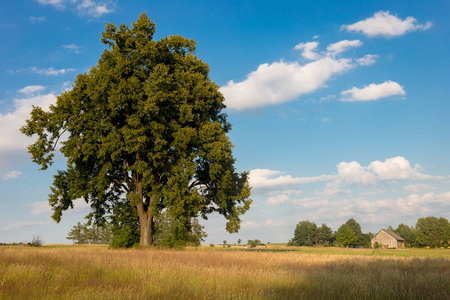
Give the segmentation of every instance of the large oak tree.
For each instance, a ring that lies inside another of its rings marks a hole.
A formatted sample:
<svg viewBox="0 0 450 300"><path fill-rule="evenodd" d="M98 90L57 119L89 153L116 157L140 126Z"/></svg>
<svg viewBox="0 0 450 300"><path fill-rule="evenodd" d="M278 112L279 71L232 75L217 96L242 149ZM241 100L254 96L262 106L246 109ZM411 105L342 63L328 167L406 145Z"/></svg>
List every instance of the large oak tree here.
<svg viewBox="0 0 450 300"><path fill-rule="evenodd" d="M91 217L98 221L103 219L118 204L128 203L137 210L141 230L140 245L153 245L155 217L166 211L187 227L191 219L199 215L205 218L210 213L217 212L227 219L226 229L230 232L237 232L240 226L240 216L249 209L251 202L247 173L235 172L232 145L227 134L231 127L222 111L225 107L224 98L218 90L218 86L208 78L209 67L195 55L195 41L178 36L169 36L154 42L155 24L143 13L131 28L123 24L117 28L114 24L107 24L100 40L107 46L96 65L88 73L78 75L71 90L58 96L56 104L46 111L37 106L33 108L30 118L21 131L28 136L37 135L37 141L28 148L33 161L45 169L51 164L58 141L64 135L64 141L59 149L67 159L66 169L57 171L48 200L54 212L52 218L59 222L63 212L73 206L73 201L82 198L91 205Z"/></svg>

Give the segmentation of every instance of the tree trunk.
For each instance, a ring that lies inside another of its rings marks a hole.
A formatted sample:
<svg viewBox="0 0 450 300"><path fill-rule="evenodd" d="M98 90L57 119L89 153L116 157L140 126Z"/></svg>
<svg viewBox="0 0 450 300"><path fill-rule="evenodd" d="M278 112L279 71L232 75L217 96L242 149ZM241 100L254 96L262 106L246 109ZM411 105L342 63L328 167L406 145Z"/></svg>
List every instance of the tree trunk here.
<svg viewBox="0 0 450 300"><path fill-rule="evenodd" d="M153 210L149 208L146 212L144 209L144 207L142 204L137 206L140 223L140 245L143 246L149 246L153 245L154 226L153 217Z"/></svg>
<svg viewBox="0 0 450 300"><path fill-rule="evenodd" d="M143 191L141 182L138 182L135 188L135 192L139 200L139 204L137 206L138 213L140 224L140 246L148 247L153 245L154 227L154 223L153 219L154 215L153 209L150 202L148 206L144 205ZM138 179L137 173L134 178Z"/></svg>

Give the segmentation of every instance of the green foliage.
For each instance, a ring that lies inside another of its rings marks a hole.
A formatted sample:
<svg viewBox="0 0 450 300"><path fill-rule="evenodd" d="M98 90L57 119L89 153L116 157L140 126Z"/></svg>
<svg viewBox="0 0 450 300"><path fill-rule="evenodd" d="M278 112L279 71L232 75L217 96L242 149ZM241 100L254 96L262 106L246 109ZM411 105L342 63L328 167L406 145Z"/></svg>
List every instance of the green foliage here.
<svg viewBox="0 0 450 300"><path fill-rule="evenodd" d="M342 225L341 226L337 231L336 238L337 242L344 247L350 246L351 245L355 245L358 241L358 239L355 233L350 226L346 223Z"/></svg>
<svg viewBox="0 0 450 300"><path fill-rule="evenodd" d="M130 248L137 244L139 241L139 234L138 236L139 231L137 231L128 224L126 224L119 230L115 230L114 233L113 237L110 244L110 247L114 249L123 248Z"/></svg>
<svg viewBox="0 0 450 300"><path fill-rule="evenodd" d="M361 246L362 246L366 248L370 248L371 246L371 240L374 236L374 234L369 232L370 233L364 234L362 234L362 241Z"/></svg>
<svg viewBox="0 0 450 300"><path fill-rule="evenodd" d="M294 232L294 238L290 241L290 245L295 246L310 246L314 245L317 239L316 237L317 231L317 227L315 223L314 222L306 221L302 221L297 224L297 225Z"/></svg>
<svg viewBox="0 0 450 300"><path fill-rule="evenodd" d="M242 244L241 243L241 241L240 237L237 241L238 245Z"/></svg>
<svg viewBox="0 0 450 300"><path fill-rule="evenodd" d="M450 239L450 224L447 218L440 217L442 218L431 217L422 218L418 219L415 230L416 236L416 242L418 246L428 246L433 247L444 246L448 246Z"/></svg>
<svg viewBox="0 0 450 300"><path fill-rule="evenodd" d="M33 236L32 241L26 244L29 246L36 247L41 247L43 246L43 242L40 236L39 235L37 236Z"/></svg>
<svg viewBox="0 0 450 300"><path fill-rule="evenodd" d="M354 233L356 238L356 242L352 244L354 245L363 245L364 241L363 240L363 235L360 224L355 220L352 218L351 218L344 224L347 224L351 229Z"/></svg>
<svg viewBox="0 0 450 300"><path fill-rule="evenodd" d="M67 138L59 149L67 159L67 167L55 175L49 198L54 220L59 222L64 211L73 207L73 201L81 198L91 205L90 218L100 225L119 203L128 205L137 211L140 227L140 243L145 246L154 244L155 218L166 209L170 209L171 215L185 224L187 220L200 216L206 219L208 214L215 212L223 215L227 219L226 230L231 233L239 231L241 221L240 216L250 208L250 188L246 172L240 174L235 171L232 150L233 146L227 134L231 127L222 111L225 107L223 95L219 92L218 86L208 78L209 66L195 56L195 41L178 36L169 36L154 42L155 24L143 13L131 28L123 24L118 27L107 23L101 41L110 48L104 50L96 66L92 67L88 73L77 75L72 89L58 96L56 104L46 111L39 107L33 107L30 118L21 130L26 136L37 136L36 142L28 147L33 159L44 171L51 164L58 141L64 133Z"/></svg>
<svg viewBox="0 0 450 300"><path fill-rule="evenodd" d="M396 229L393 231L404 239L405 245L407 247L411 247L415 245L416 239L416 235L414 227L405 225L405 224L402 223L398 225L397 229Z"/></svg>
<svg viewBox="0 0 450 300"><path fill-rule="evenodd" d="M260 245L262 245L260 240L256 239L254 240L248 240L248 241L247 245L248 244L250 248L254 248Z"/></svg>
<svg viewBox="0 0 450 300"><path fill-rule="evenodd" d="M122 199L117 201L113 207L111 216L109 217L111 225L113 226L113 237L110 246L113 248L128 248L132 247L140 242L140 226L138 214L136 209L131 205L130 201L126 199Z"/></svg>
<svg viewBox="0 0 450 300"><path fill-rule="evenodd" d="M332 245L334 239L334 235L331 228L324 224L319 228L314 222L306 221L300 221L296 226L294 233L294 237L288 242L288 246L306 246L321 245L328 246Z"/></svg>
<svg viewBox="0 0 450 300"><path fill-rule="evenodd" d="M315 237L316 243L316 244L321 245L327 246L331 246L334 239L335 238L333 233L332 229L325 224L323 223L321 227L317 228L316 239Z"/></svg>
<svg viewBox="0 0 450 300"><path fill-rule="evenodd" d="M76 244L108 244L111 242L112 232L112 227L110 224L106 223L101 226L94 225L90 226L87 224L82 224L79 222L70 230L66 239L72 240Z"/></svg>
<svg viewBox="0 0 450 300"><path fill-rule="evenodd" d="M378 242L379 241L376 241L373 246L375 249L379 249L383 247L383 244Z"/></svg>
<svg viewBox="0 0 450 300"><path fill-rule="evenodd" d="M174 216L170 214L170 212L166 210L154 220L157 225L155 232L155 245L160 247L181 248L188 246L199 246L201 243L208 235L204 232L204 226L200 225L197 218L193 218L189 220L178 219Z"/></svg>

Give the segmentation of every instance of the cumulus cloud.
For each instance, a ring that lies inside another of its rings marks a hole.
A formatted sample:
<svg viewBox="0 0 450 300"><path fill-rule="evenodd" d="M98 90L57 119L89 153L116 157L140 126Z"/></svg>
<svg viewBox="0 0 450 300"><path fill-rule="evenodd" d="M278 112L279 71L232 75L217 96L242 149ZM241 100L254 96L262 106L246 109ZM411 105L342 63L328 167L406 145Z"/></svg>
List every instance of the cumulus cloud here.
<svg viewBox="0 0 450 300"><path fill-rule="evenodd" d="M232 80L219 89L225 97L225 103L229 109L238 110L253 109L286 102L294 100L304 94L310 93L324 86L326 82L333 76L344 72L354 67L351 59L334 59L330 57L324 57L305 65L301 65L296 62L277 62L270 64L263 64L259 66L257 70L249 74L246 80L236 83Z"/></svg>
<svg viewBox="0 0 450 300"><path fill-rule="evenodd" d="M26 155L27 151L27 146L32 143L31 139L20 133L20 129L25 123L26 119L28 119L33 105L42 107L46 111L50 105L56 103L56 96L53 94L48 94L46 95L41 95L15 100L15 110L12 112L4 114L0 114L0 128L3 128L0 132L0 175L3 179L14 172L10 170L22 162Z"/></svg>
<svg viewBox="0 0 450 300"><path fill-rule="evenodd" d="M301 43L297 44L294 48L296 50L302 50L302 56L307 59L312 60L318 59L320 56L319 54L315 52L319 44L318 42L308 42L306 43Z"/></svg>
<svg viewBox="0 0 450 300"><path fill-rule="evenodd" d="M31 86L27 86L19 90L18 92L21 93L25 94L29 96L37 92L45 89L45 87L40 85L29 85Z"/></svg>
<svg viewBox="0 0 450 300"><path fill-rule="evenodd" d="M338 43L330 44L327 48L327 52L328 50L330 54L335 55L348 50L349 49L353 47L359 47L363 45L363 43L359 40L344 40L337 42Z"/></svg>
<svg viewBox="0 0 450 300"><path fill-rule="evenodd" d="M339 178L349 183L356 183L365 185L372 184L382 181L411 180L423 180L434 179L441 180L443 177L424 174L420 172L421 166L418 164L411 168L410 162L403 157L399 156L387 159L384 162L378 161L371 162L368 166L364 167L357 162L354 161L349 163L345 162L338 163L338 172Z"/></svg>
<svg viewBox="0 0 450 300"><path fill-rule="evenodd" d="M399 156L398 157L390 158L383 161L372 161L368 166L363 166L356 161L348 162L342 162L337 165L337 174L333 175L326 174L312 177L294 177L283 172L266 169L255 169L250 171L249 178L250 185L255 189L269 188L273 190L320 182L337 182L328 186L324 193L329 194L338 189L338 183L343 182L353 184L358 184L364 186L375 184L381 182L403 180L441 180L445 178L441 176L434 176L421 173L422 167L417 163L413 168L409 161L403 157ZM338 193L347 193L350 191L342 191Z"/></svg>
<svg viewBox="0 0 450 300"><path fill-rule="evenodd" d="M105 2L101 2L90 0L36 0L41 4L46 5L50 5L60 10L64 10L68 7L77 11L81 15L86 15L92 17L99 17L105 14L114 12L114 8L111 7L112 5L110 1Z"/></svg>
<svg viewBox="0 0 450 300"><path fill-rule="evenodd" d="M379 100L377 99L398 95L404 95L406 94L402 87L396 82L390 81L385 81L384 83L378 84L373 83L361 89L354 87L351 89L341 92L342 97L341 100L348 102L366 101Z"/></svg>
<svg viewBox="0 0 450 300"><path fill-rule="evenodd" d="M349 31L360 32L364 34L369 37L383 36L384 37L395 37L403 35L408 32L419 30L427 30L432 26L430 22L428 22L425 24L418 24L416 19L410 16L403 20L394 15L392 15L387 11L380 11L376 13L375 12L374 16L350 25L342 25L341 30L345 30Z"/></svg>

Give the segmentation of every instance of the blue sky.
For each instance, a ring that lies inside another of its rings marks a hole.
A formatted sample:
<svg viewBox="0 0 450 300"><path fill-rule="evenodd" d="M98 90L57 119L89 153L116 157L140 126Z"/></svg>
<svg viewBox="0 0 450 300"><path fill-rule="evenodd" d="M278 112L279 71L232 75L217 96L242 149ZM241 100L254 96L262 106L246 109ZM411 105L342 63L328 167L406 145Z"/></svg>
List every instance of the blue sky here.
<svg viewBox="0 0 450 300"><path fill-rule="evenodd" d="M33 105L47 107L55 101L57 95L70 88L76 74L87 72L96 63L104 47L99 38L106 22L130 25L144 10L157 25L155 39L174 34L197 40L197 55L211 66L210 78L220 86L226 99L227 111L233 129L230 134L239 171L250 171L253 206L244 217L240 233L231 235L224 231L225 222L222 217L213 215L203 223L209 236L206 243L254 239L273 242L285 242L291 238L296 224L303 220L325 223L335 230L349 218L356 218L364 232L375 232L390 225L396 227L400 222L413 226L418 218L427 216L450 217L450 133L450 83L450 21L450 2L446 1L375 1L220 1L169 1L8 0L0 2L0 30L3 41L0 54L0 242L30 241L34 235L40 235L46 243L66 243L67 232L89 212L89 207L81 202L65 214L60 224L53 223L47 200L53 174L65 164L60 156L51 169L41 172L31 161L25 147L33 141L18 133Z"/></svg>

